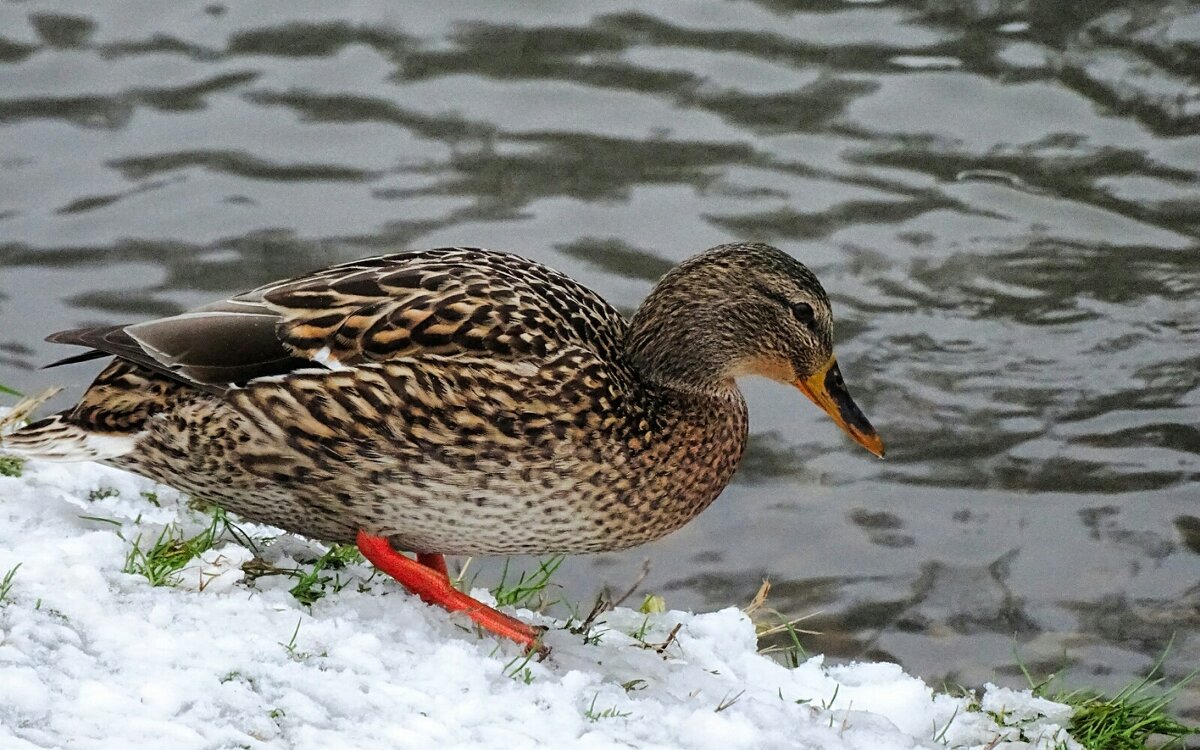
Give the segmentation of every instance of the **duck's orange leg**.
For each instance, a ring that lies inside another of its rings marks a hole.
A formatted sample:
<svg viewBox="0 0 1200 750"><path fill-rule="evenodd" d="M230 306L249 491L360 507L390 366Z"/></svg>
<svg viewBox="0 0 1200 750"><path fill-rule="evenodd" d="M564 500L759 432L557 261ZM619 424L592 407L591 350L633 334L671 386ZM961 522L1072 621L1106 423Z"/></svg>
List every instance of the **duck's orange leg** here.
<svg viewBox="0 0 1200 750"><path fill-rule="evenodd" d="M414 560L397 552L384 537L374 536L359 530L356 541L357 546L367 560L426 602L440 606L452 612L463 612L487 631L512 640L530 649L545 653L545 649L539 644L539 633L530 626L464 594L452 586L446 572L444 557L440 554L424 553Z"/></svg>
<svg viewBox="0 0 1200 750"><path fill-rule="evenodd" d="M448 567L444 555L437 553L417 553L417 562L432 570L448 578Z"/></svg>

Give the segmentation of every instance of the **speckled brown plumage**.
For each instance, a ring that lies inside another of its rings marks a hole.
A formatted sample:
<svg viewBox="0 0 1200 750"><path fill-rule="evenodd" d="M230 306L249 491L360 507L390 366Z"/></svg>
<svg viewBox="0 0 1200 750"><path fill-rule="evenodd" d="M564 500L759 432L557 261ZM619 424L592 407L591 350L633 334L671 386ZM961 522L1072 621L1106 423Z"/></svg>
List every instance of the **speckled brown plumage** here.
<svg viewBox="0 0 1200 750"><path fill-rule="evenodd" d="M733 378L756 373L799 384L812 377L844 391L832 355L832 320L826 295L808 269L776 248L741 243L711 249L668 273L629 323L606 302L568 277L515 255L457 247L404 253L348 263L266 286L179 316L128 326L65 332L51 339L117 355L74 408L17 432L6 444L32 454L71 435L81 447L96 435L115 438L89 455L147 476L254 520L320 539L351 542L360 529L408 550L459 554L585 552L629 547L660 537L692 519L716 498L737 468L747 437L746 408ZM846 394L839 422L867 422Z"/></svg>

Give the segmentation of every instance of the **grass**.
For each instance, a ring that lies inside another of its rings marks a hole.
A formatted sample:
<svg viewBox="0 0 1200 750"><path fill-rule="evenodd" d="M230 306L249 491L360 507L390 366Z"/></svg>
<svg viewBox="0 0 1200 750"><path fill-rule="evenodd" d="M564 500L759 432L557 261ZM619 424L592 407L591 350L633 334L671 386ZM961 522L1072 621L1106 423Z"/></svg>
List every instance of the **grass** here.
<svg viewBox="0 0 1200 750"><path fill-rule="evenodd" d="M19 562L17 565L10 569L0 581L0 606L4 606L9 600L9 596L12 589L14 579L18 569L22 566Z"/></svg>
<svg viewBox="0 0 1200 750"><path fill-rule="evenodd" d="M15 456L0 456L0 476L13 477L20 477L23 471L24 464L24 460Z"/></svg>
<svg viewBox="0 0 1200 750"><path fill-rule="evenodd" d="M562 564L565 559L564 555L557 555L541 561L538 568L531 573L521 572L515 581L509 582L509 565L507 559L502 569L500 582L491 591L497 606L526 606L532 609L541 609L548 605L544 593L552 576ZM534 597L541 595L540 600L535 607L528 606Z"/></svg>
<svg viewBox="0 0 1200 750"><path fill-rule="evenodd" d="M764 579L752 601L742 611L755 622L756 635L759 641L783 633L787 633L788 641L784 646L772 645L759 649L759 653L765 655L781 654L781 659L785 667L794 669L810 657L800 639L800 634L819 635L818 631L804 630L796 627L798 623L819 613L814 613L790 619L766 605L771 586L769 580ZM765 613L779 620L775 623L763 622L760 616Z"/></svg>
<svg viewBox="0 0 1200 750"><path fill-rule="evenodd" d="M624 718L630 716L633 712L623 711L619 711L615 706L597 711L595 705L598 698L598 691L594 696L588 709L584 711L584 715L590 722L596 722L602 719L617 718Z"/></svg>
<svg viewBox="0 0 1200 750"><path fill-rule="evenodd" d="M295 627L288 642L286 643L278 642L293 660L302 661L308 658L310 654L306 652L299 651L297 647L297 639L302 619L298 619Z"/></svg>
<svg viewBox="0 0 1200 750"><path fill-rule="evenodd" d="M145 548L140 534L133 540L122 569L124 573L142 575L153 586L172 586L180 583L180 573L190 561L213 547L222 539L227 537L258 554L258 544L219 507L188 502L189 508L209 514L211 520L208 526L194 536L186 536L179 524L172 523L165 526L149 547ZM289 591L299 603L310 606L328 594L342 590L349 582L334 572L331 576L328 571L340 571L349 565L364 562L355 545L334 544L312 563L310 568L277 568L256 558L242 567L248 581L267 575L286 575L297 580ZM103 487L90 492L88 499L94 501L117 495L117 490ZM142 499L160 508L162 502L154 492L141 492ZM88 516L80 516L86 519L121 526L120 522L111 519Z"/></svg>
<svg viewBox="0 0 1200 750"><path fill-rule="evenodd" d="M796 623L808 616L788 620L775 610L766 610L779 619L779 624L762 627L756 632L759 639L766 638L781 633L787 633L790 642L783 646L773 646L760 650L760 654L769 655L780 653L784 666L794 670L810 657L800 639L800 633L813 634L813 631L801 630L797 628Z"/></svg>
<svg viewBox="0 0 1200 750"><path fill-rule="evenodd" d="M603 620L599 619L603 614L613 609L613 605L607 595L606 591L602 589L598 594L588 614L581 619L579 615L579 608L568 602L563 603L572 612L564 625L565 630L582 637L585 644L596 645L601 642L605 633L610 632L608 627L600 627L607 623ZM643 620L643 627L638 631L641 637L633 636L644 643L645 634L649 624L649 616Z"/></svg>
<svg viewBox="0 0 1200 750"><path fill-rule="evenodd" d="M520 681L527 685L533 682L534 676L529 665L531 661L537 654L536 649L531 649L526 653L515 657L505 664L502 670L503 674L511 679Z"/></svg>
<svg viewBox="0 0 1200 750"><path fill-rule="evenodd" d="M24 460L15 456L0 456L0 476L15 477L21 476L24 464ZM0 383L0 394L9 395L17 397L22 397L21 393Z"/></svg>
<svg viewBox="0 0 1200 750"><path fill-rule="evenodd" d="M340 570L351 564L362 562L363 558L355 546L349 545L334 544L312 564L312 568L306 571L297 569L288 573L297 576L297 583L288 591L300 603L310 606L325 596L331 587L335 594L347 585L337 574L331 575L321 575L325 570Z"/></svg>
<svg viewBox="0 0 1200 750"><path fill-rule="evenodd" d="M108 498L120 496L119 490L111 487L100 487L89 491L87 498L89 502L97 502Z"/></svg>
<svg viewBox="0 0 1200 750"><path fill-rule="evenodd" d="M742 690L735 694L727 693L718 704L714 710L714 712L719 713L729 708L738 702L745 692L745 690Z"/></svg>
<svg viewBox="0 0 1200 750"><path fill-rule="evenodd" d="M1166 710L1175 699L1170 690L1165 694L1151 693L1158 681L1148 682L1133 683L1112 698L1078 692L1054 696L1054 700L1071 705L1075 710L1069 725L1069 731L1075 739L1086 747L1108 750L1142 750L1146 748L1184 748L1186 738L1196 735L1200 730L1182 723L1167 714Z"/></svg>
<svg viewBox="0 0 1200 750"><path fill-rule="evenodd" d="M339 592L351 582L349 578L344 580L340 574L327 571L340 571L352 564L362 563L364 559L354 545L333 544L321 555L311 561L311 567L281 568L265 562L257 557L242 566L247 582L253 582L260 578L268 576L286 576L295 579L296 583L289 589L289 593L299 602L310 607L328 594ZM251 544L246 544L251 550L256 548ZM360 582L359 591L365 590Z"/></svg>
<svg viewBox="0 0 1200 750"><path fill-rule="evenodd" d="M1068 726L1071 737L1090 750L1181 750L1187 746L1186 739L1200 734L1200 728L1187 725L1170 716L1168 711L1177 694L1197 673L1192 673L1171 687L1163 689L1165 678L1155 676L1160 670L1170 648L1169 644L1146 676L1128 685L1113 697L1107 697L1093 690L1049 691L1055 676L1036 682L1021 663L1021 668L1034 694L1072 707L1074 712Z"/></svg>
<svg viewBox="0 0 1200 750"><path fill-rule="evenodd" d="M933 728L933 742L941 744L945 744L946 739L946 735L950 728L953 724L958 715L958 709L956 706L950 718L943 727L939 731L935 721Z"/></svg>
<svg viewBox="0 0 1200 750"><path fill-rule="evenodd" d="M180 579L180 571L194 558L213 547L224 531L230 526L224 511L217 509L212 512L211 522L208 527L195 536L187 537L179 526L173 523L165 526L151 547L143 551L141 545L141 535L135 538L121 572L142 575L154 586L165 586L176 585Z"/></svg>

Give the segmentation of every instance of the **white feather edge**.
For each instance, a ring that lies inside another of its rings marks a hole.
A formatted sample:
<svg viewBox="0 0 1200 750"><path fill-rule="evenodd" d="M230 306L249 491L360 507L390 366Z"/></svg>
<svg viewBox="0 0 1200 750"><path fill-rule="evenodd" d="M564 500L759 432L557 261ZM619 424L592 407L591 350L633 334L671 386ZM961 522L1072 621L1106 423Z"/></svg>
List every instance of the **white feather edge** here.
<svg viewBox="0 0 1200 750"><path fill-rule="evenodd" d="M143 431L138 433L118 435L89 432L79 428L60 425L60 429L53 431L58 434L30 435L28 440L22 440L20 433L7 436L0 445L0 452L48 462L64 462L97 461L114 458L130 453L147 433Z"/></svg>

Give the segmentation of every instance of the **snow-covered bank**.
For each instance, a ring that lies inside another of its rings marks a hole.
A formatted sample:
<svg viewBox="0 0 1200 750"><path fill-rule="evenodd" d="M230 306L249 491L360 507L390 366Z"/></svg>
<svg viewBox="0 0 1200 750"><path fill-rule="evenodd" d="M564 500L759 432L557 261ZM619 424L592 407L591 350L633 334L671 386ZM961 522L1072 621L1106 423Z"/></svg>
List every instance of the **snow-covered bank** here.
<svg viewBox="0 0 1200 750"><path fill-rule="evenodd" d="M524 660L517 648L463 628L464 621L428 607L361 563L336 572L343 586L306 607L288 592L297 581L283 576L261 576L248 586L241 568L254 554L240 543L222 542L184 569L177 585L153 587L144 576L122 572L136 536L146 548L169 522L181 523L189 536L203 529L209 518L189 508L176 493L136 477L93 464L59 465L32 462L16 477L0 477L0 577L19 564L0 608L0 747L12 750L35 748L505 748L773 748L1052 747L1064 740L1069 708L1013 691L992 688L978 701L943 695L889 663L826 667L819 656L791 670L757 653L753 624L736 608L699 616L675 611L647 616L627 609L606 613L588 637L553 628L545 638L553 653L544 663ZM320 554L324 548L266 527L244 524L266 563L283 568ZM662 656L642 643L664 642L676 623L682 626Z"/></svg>

